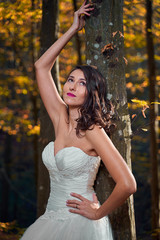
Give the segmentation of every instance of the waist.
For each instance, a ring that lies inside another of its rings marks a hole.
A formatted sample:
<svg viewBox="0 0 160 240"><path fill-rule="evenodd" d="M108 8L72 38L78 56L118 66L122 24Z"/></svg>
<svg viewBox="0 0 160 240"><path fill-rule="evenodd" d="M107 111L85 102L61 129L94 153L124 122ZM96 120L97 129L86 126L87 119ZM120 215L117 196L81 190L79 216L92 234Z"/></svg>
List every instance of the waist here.
<svg viewBox="0 0 160 240"><path fill-rule="evenodd" d="M57 189L55 188L51 190L47 205L46 209L50 211L52 210L54 211L58 211L60 209L66 209L68 211L69 208L66 205L66 201L71 199L75 199L79 201L82 201L70 195L71 193L72 192L77 193L81 195L89 200L93 201L93 197L94 189L92 187L86 190L72 187L69 188L71 189L63 189L63 192L61 189Z"/></svg>

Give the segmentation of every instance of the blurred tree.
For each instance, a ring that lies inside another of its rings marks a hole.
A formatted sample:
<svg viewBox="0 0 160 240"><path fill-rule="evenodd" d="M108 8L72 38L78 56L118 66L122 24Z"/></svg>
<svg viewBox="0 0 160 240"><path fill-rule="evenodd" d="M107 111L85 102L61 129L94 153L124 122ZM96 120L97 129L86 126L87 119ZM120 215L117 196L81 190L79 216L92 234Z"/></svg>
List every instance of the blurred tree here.
<svg viewBox="0 0 160 240"><path fill-rule="evenodd" d="M101 0L93 0L94 10L86 24L86 63L90 65L96 65L105 77L107 83L108 91L107 97L112 100L118 118L117 125L117 129L112 138L114 144L128 164L131 169L131 131L130 120L128 112L127 101L125 77L125 64L126 60L124 57L123 40L123 1L121 0L114 1L108 0L103 1ZM130 197L123 206L114 211L110 216L115 239L127 240L136 240L134 212L133 205L133 197ZM100 169L96 184L96 188L99 200L103 202L111 192L114 186L114 183L103 164Z"/></svg>
<svg viewBox="0 0 160 240"><path fill-rule="evenodd" d="M38 26L41 13L39 0L23 1L15 0L17 1L0 1L0 30L1 34L0 39L0 49L1 53L0 58L0 100L1 104L0 117L0 130L1 137L4 132L13 140L6 142L8 145L4 146L4 155L1 162L4 171L3 174L5 176L2 183L2 189L4 185L4 179L11 186L8 189L10 195L9 201L2 199L3 206L2 213L5 208L9 209L8 216L13 216L14 201L13 192L10 191L11 188L18 191L20 196L20 186L24 178L19 179L18 166L20 170L20 165L18 161L21 157L21 164L25 164L25 157L28 156L28 161L32 166L32 161L34 161L36 167L37 159L37 134L39 133L38 118L38 96L36 87L33 60L38 51L39 43L38 44L39 30ZM22 137L27 142L28 146L27 150L30 150L28 141L32 141L32 149L26 155L26 148L24 156L19 156L13 157L18 147L23 146ZM7 167L5 167L7 159L10 153L11 160ZM27 178L33 177L33 172L30 176L30 169L27 169ZM5 149L9 149L9 144L12 146L12 151L6 153ZM22 210L20 204L17 204L17 211ZM14 181L13 185L17 182L18 188L12 186L12 181ZM24 167L21 173L25 175L26 168ZM30 159L30 152L32 156ZM7 220L7 213L6 216L6 221ZM22 184L24 189L24 184Z"/></svg>
<svg viewBox="0 0 160 240"><path fill-rule="evenodd" d="M8 204L9 206L9 200L10 188L9 184L6 180L4 175L3 173L2 180L2 206L1 217L1 221L5 221L4 222L8 219L9 213ZM11 167L10 169L11 161L11 155L12 149L11 145L12 141L12 135L11 137L8 133L4 134L6 135L5 143L4 156L3 155L4 160L3 167L5 172L7 172L9 179L11 176Z"/></svg>
<svg viewBox="0 0 160 240"><path fill-rule="evenodd" d="M146 36L147 46L148 64L149 86L149 91L150 113L150 148L151 170L151 185L152 207L152 231L154 231L160 227L159 224L159 196L158 175L158 148L157 144L158 130L158 123L156 120L156 116L158 116L158 106L153 103L157 101L157 95L158 95L156 83L156 68L154 54L154 46L152 30L152 17L153 13L152 6L152 1L150 0L146 0ZM153 239L160 239L157 232L153 237Z"/></svg>
<svg viewBox="0 0 160 240"><path fill-rule="evenodd" d="M149 126L150 124L154 127L153 121L149 117L149 108L142 118L144 104L145 104L156 109L155 121L156 123L157 133L159 133L158 124L160 118L158 110L158 104L153 107L149 99L150 91L150 87L148 70L153 67L154 63L157 66L155 80L150 84L155 84L156 94L156 101L159 101L160 97L160 50L159 46L160 42L160 30L159 26L160 18L160 13L159 0L151 1L152 5L152 23L151 35L154 42L154 61L151 61L150 67L148 67L147 40L146 42L146 26L147 16L146 0L139 1L135 0L132 1L124 0L124 25L125 47L125 54L129 63L126 69L126 75L129 105L131 115L135 118L132 121L132 128L133 132L132 149L133 149L132 153L133 169L137 179L138 185L138 190L135 196L135 204L137 228L137 233L143 239L145 236L150 234L151 228L151 184L152 180L151 171L153 172L150 159L150 130ZM133 98L145 100L143 104L136 104L139 102L133 102L131 105L130 100ZM145 201L141 202L145 193L147 193ZM154 179L158 180L155 171ZM153 48L151 44L150 46L150 53ZM156 200L158 197L158 192L155 198ZM158 186L158 181L154 183ZM160 142L157 135L157 140ZM157 148L157 152L160 152Z"/></svg>
<svg viewBox="0 0 160 240"><path fill-rule="evenodd" d="M53 140L54 140L54 132L53 125L43 104L42 102L41 104L40 115L40 124L41 128L40 135L39 161L38 166L38 186L37 197L38 201L37 208L37 215L39 216L43 214L44 212L48 197L49 191L49 179L48 172L44 165L43 166L42 157L42 152L47 143ZM57 0L43 0L42 3L42 19L41 42L41 55L57 40L58 36L58 29L59 23L58 19L59 13L59 1ZM60 88L58 80L59 70L58 61L57 59L52 70L52 75L58 89L60 90Z"/></svg>

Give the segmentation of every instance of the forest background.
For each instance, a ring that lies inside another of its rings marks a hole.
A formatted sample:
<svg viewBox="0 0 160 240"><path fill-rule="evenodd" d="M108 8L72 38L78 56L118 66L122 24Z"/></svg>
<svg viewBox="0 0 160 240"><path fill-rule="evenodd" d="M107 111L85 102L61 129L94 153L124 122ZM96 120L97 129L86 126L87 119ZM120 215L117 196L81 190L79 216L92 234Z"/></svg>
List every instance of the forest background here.
<svg viewBox="0 0 160 240"><path fill-rule="evenodd" d="M0 112L0 168L1 172L0 179L0 234L5 232L9 234L14 233L15 237L11 239L17 239L17 232L21 232L36 219L36 196L37 176L35 159L36 159L34 148L38 139L40 131L40 124L38 119L40 106L40 100L36 84L34 80L34 61L39 57L40 51L40 37L42 14L42 3L40 0L30 1L24 0L0 1ZM138 184L138 191L134 196L137 239L151 239L151 170L150 153L149 108L146 108L144 113L144 106L149 106L148 102L149 96L149 87L147 60L146 39L146 0L124 0L124 37L126 72L126 85L128 97L128 105L132 122L131 125L133 133L132 144L132 165L134 174ZM156 82L157 102L159 102L160 94L160 26L160 2L157 0L152 1L153 7L153 25L152 29L155 53L154 58L156 65ZM78 63L78 55L76 39L74 37L68 44L62 52L59 58L60 77L61 89L70 70ZM59 2L59 37L69 28L73 18L74 6L74 1L70 0L60 1ZM84 30L79 33L79 37L81 44L81 55L82 63L85 63L85 39ZM158 105L157 105L156 119L157 123L157 141L160 145L159 137L160 131L159 125L160 117Z"/></svg>

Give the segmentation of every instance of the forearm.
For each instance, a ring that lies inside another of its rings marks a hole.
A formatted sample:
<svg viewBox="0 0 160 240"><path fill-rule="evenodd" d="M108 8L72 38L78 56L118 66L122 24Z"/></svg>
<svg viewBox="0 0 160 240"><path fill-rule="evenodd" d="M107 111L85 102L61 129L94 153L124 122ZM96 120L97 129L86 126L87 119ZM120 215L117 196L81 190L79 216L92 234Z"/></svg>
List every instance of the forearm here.
<svg viewBox="0 0 160 240"><path fill-rule="evenodd" d="M55 62L58 55L59 55L61 51L73 36L74 36L77 31L74 27L71 26L68 31L57 40L42 56L36 61L35 66L37 69L42 69L48 71L50 71L52 67Z"/></svg>
<svg viewBox="0 0 160 240"><path fill-rule="evenodd" d="M124 203L130 195L136 191L136 186L134 191L134 189L128 189L122 186L116 185L113 191L106 201L103 203L97 211L97 219L99 219L103 217L108 215L109 214Z"/></svg>

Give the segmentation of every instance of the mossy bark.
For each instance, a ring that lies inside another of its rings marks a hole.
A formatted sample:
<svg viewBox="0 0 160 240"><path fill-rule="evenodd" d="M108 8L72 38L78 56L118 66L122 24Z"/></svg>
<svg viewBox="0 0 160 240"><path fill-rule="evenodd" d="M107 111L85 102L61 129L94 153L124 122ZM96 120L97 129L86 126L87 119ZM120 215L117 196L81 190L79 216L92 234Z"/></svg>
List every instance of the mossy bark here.
<svg viewBox="0 0 160 240"><path fill-rule="evenodd" d="M128 109L125 76L125 68L126 60L124 57L124 47L123 24L123 0L93 0L94 10L89 18L87 16L85 29L86 37L86 63L97 67L104 76L107 84L107 97L113 102L118 119L116 122L117 128L112 136L112 140L115 146L119 151L131 169L131 131L130 118L128 113ZM114 234L114 238L120 240L136 240L133 197L130 197L123 206L119 208L110 215L110 218ZM113 189L115 184L103 164L102 164L99 171L95 186L98 197L101 203L103 203L109 195Z"/></svg>

